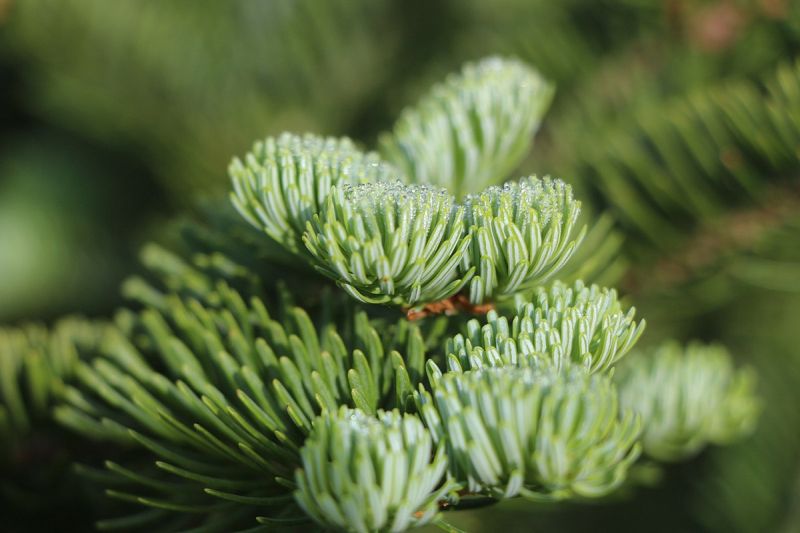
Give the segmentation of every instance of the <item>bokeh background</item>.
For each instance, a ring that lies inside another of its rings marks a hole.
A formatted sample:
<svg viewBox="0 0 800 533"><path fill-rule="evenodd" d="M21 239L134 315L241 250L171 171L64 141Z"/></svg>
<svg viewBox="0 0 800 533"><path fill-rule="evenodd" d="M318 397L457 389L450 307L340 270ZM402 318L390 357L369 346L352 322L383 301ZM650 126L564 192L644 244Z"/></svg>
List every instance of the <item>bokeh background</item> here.
<svg viewBox="0 0 800 533"><path fill-rule="evenodd" d="M789 0L237 0L222 2L190 0L0 0L0 324L49 323L66 313L105 316L121 303L119 282L137 268L137 253L143 242L159 238L167 221L201 202L224 197L229 186L225 168L233 155L244 153L255 139L287 130L350 136L369 148L403 108L462 62L498 53L527 60L557 85L557 95L520 173L552 174L572 183L587 207L604 225L592 280L616 285L650 323L642 343L655 343L665 338L719 340L741 361L757 368L765 409L756 433L747 440L666 469L658 481L600 503L535 507L514 503L456 516L453 522L471 531L619 531L800 532L800 63L800 2ZM75 529L92 522L91 510L72 509Z"/></svg>

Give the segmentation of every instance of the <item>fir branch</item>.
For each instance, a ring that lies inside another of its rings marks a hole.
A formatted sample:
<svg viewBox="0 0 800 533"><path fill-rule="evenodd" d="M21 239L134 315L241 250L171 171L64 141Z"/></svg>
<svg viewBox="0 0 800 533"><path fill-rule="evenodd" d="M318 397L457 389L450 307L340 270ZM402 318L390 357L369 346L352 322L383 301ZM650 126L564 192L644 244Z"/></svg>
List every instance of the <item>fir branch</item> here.
<svg viewBox="0 0 800 533"><path fill-rule="evenodd" d="M596 497L608 493L621 484L629 467L639 455L638 435L640 422L630 411L618 419L617 393L609 378L601 375L590 376L578 368L562 374L527 368L506 367L456 373L446 373L434 382L431 394L422 390L418 396L422 415L438 442L445 442L453 476L471 492L490 495L496 498L508 498L519 494L534 500L555 500L574 497Z"/></svg>
<svg viewBox="0 0 800 533"><path fill-rule="evenodd" d="M307 223L324 205L332 187L341 183L358 183L398 177L398 173L372 153L362 154L348 138L326 138L310 135L301 136L285 133L278 137L256 142L251 152L242 160L235 158L228 169L234 188L231 199L235 207L246 220L294 253L304 251L301 239Z"/></svg>
<svg viewBox="0 0 800 533"><path fill-rule="evenodd" d="M458 292L468 281L475 269L460 272L459 267L464 260L470 240L464 226L464 208L455 205L452 197L446 191L425 185L406 186L399 182L377 182L335 188L320 214L314 216L304 236L306 246L318 262L318 270L336 281L357 300L370 303L391 303L413 306L446 298Z"/></svg>
<svg viewBox="0 0 800 533"><path fill-rule="evenodd" d="M605 139L601 145L592 142L582 143L583 151L571 150L560 170L579 177L591 193L599 195L625 228L632 234L631 247L646 255L656 253L672 253L697 226L720 217L732 206L750 206L759 202L772 184L783 184L796 173L797 161L796 147L800 138L796 110L800 108L800 64L784 64L758 82L746 80L728 81L653 105L636 107L629 117L609 127L612 116L600 115L597 125ZM573 126L563 128L563 145L573 147L578 133L594 139L599 131L586 125L593 121L583 113L576 117Z"/></svg>
<svg viewBox="0 0 800 533"><path fill-rule="evenodd" d="M502 180L517 166L529 147L532 135L536 131L553 95L552 87L527 65L515 60L492 57L464 67L460 74L452 76L432 89L417 106L405 109L391 133L386 133L380 138L381 151L386 159L396 165L411 181L446 187L459 198L465 194L479 191Z"/></svg>
<svg viewBox="0 0 800 533"><path fill-rule="evenodd" d="M117 493L120 498L147 506L174 511L210 508L206 516L211 521L221 505L254 506L250 519L254 519L258 509L271 509L269 516L281 517L287 487L293 487L293 471L300 463L299 452L317 415L324 411L335 411L342 405L353 405L372 414L381 406L408 406L418 379L423 376L424 346L417 329L407 326L398 340L408 338L405 356L385 350L381 336L362 313L353 318L355 343L347 346L332 323L318 329L300 307L281 310L281 322L271 315L261 300L255 297L248 302L223 282L218 282L203 301L166 296L160 311L149 309L140 314L124 313L119 317L128 338L118 331L111 333L100 356L78 367L76 386L68 388L67 402L55 410L58 421L90 438L111 439L146 449L160 468L140 478L117 471L133 488Z"/></svg>
<svg viewBox="0 0 800 533"><path fill-rule="evenodd" d="M624 311L617 298L616 291L594 285L588 287L578 280L572 287L556 282L549 290L541 288L535 291L531 299L520 298L514 315L508 318L493 310L488 313L484 324L475 319L468 321L465 334L459 334L448 340L446 348L448 370L457 372L488 367L509 366L543 366L565 371L574 365L590 372L601 372L609 369L632 348L645 328L645 321L634 322L635 308ZM429 363L429 372L441 373Z"/></svg>
<svg viewBox="0 0 800 533"><path fill-rule="evenodd" d="M732 258L745 257L748 253L758 255L766 240L774 233L783 227L791 225L800 209L800 190L795 182L768 186L763 199L753 206L732 210L723 216L700 225L676 251L652 265L629 272L623 282L628 290L641 293L656 292L666 293L675 288L680 287L719 268L721 263L735 264ZM760 276L763 282L769 280L769 276ZM800 271L800 266L795 265L796 270Z"/></svg>
<svg viewBox="0 0 800 533"><path fill-rule="evenodd" d="M457 486L449 479L445 479L447 461L442 443L434 447L433 439L417 416L378 411L376 418L357 410L342 408L319 417L301 452L303 468L296 473L297 490L295 495L302 508L321 525L352 532L401 532L437 520L438 502Z"/></svg>
<svg viewBox="0 0 800 533"><path fill-rule="evenodd" d="M0 328L0 441L3 447L16 444L25 438L36 424L45 423L49 417L49 411L61 396L66 382L71 379L81 359L94 351L102 338L105 326L76 317L62 319L49 331L42 326L30 325L17 328Z"/></svg>
<svg viewBox="0 0 800 533"><path fill-rule="evenodd" d="M685 349L675 342L669 342L647 353L634 355L621 366L616 378L620 388L620 402L624 409L632 409L640 414L644 422L642 441L645 454L662 461L673 461L683 459L697 453L708 444L727 444L751 432L760 411L760 403L755 397L755 375L751 369L735 370L727 350L718 345L689 344Z"/></svg>
<svg viewBox="0 0 800 533"><path fill-rule="evenodd" d="M233 203L240 214L174 253L156 245L145 248L142 259L158 280L132 278L123 288L137 310L119 312L115 326L0 331L0 437L14 443L54 410L57 421L88 438L121 442L132 452L98 470L82 466L82 473L108 488L108 495L135 508L134 514L100 523L100 528L223 531L306 527L313 518L321 527L360 531L397 531L428 523L453 532L436 510L484 505L518 494L539 502L604 496L618 488L641 451L666 462L690 456L710 443L727 443L751 431L760 410L751 369L735 370L723 348L669 344L615 367L637 341L644 326L618 301L616 291L578 282L541 287L558 273L573 281L598 272L614 276L620 236L608 225L587 224L593 247L575 252L585 233L571 187L549 177L496 186L518 165L552 97L552 86L516 59L489 58L466 66L403 114L393 130L379 140L383 157L359 151L349 139L285 134L264 140L230 166ZM597 113L598 129L586 128L588 112L563 137L573 175L638 237L631 248L645 255L667 252L671 258L641 279L673 289L721 259L736 258L728 274L786 291L796 275L796 193L775 205L765 190L788 191L785 176L796 176L800 102L800 66L783 67L764 83L740 80L632 112L631 122L612 120L615 110ZM251 134L248 125L285 112L279 102L301 100L341 122L347 107L377 83L393 85L375 72L384 57L364 39L385 28L369 22L389 5L382 1L369 8L339 0L312 7L310 0L293 0L260 7L235 6L232 14L270 14L268 25L245 15L240 46L280 42L293 49L286 66L276 55L261 69L223 48L210 74L168 46L138 47L129 57L157 74L137 77L136 91L188 102L193 111L154 139L174 161L206 170L191 142L219 151ZM582 37L583 4L507 1L502 10L469 2L459 8L466 19L513 20L518 13L540 13L536 41L562 44L524 52L542 59L568 83L598 57L591 44L613 46L633 36L608 23ZM106 38L112 56L131 47L100 2L90 0L84 9L69 1L60 18L67 28L94 29ZM72 49L46 90L56 109L88 90L80 80L98 78L74 63ZM173 43L175 25L187 29L181 10L160 14L147 7L134 25L154 43ZM488 311L485 318L439 317L415 323L396 319L396 309L358 309L361 302L405 305L410 317L438 311ZM245 89L241 99L219 98L225 91L192 94L197 72L215 83L228 78ZM622 7L597 6L621 24L656 13L650 2L638 1ZM59 25L38 25L34 0L21 11L18 35L61 34ZM134 131L151 121L165 124L164 105L125 108ZM354 73L365 73L342 107L322 94L339 85L350 87ZM311 265L355 298L341 298L321 289L325 280L305 276ZM771 49L796 38L796 16L787 17ZM110 109L107 95L80 109L102 119ZM223 77L232 57L259 76ZM781 429L794 427L794 412L776 411L769 423ZM735 463L753 469L753 455L772 455L772 440ZM751 232L731 238L712 226L714 221ZM720 42L732 47L740 29L735 19ZM513 43L525 32L509 30L494 42ZM680 306L692 308L690 291L679 291ZM721 7L730 16L763 9ZM197 10L199 17L227 12L228 7ZM574 107L593 106L596 88ZM261 103L262 75L273 81ZM730 205L745 206L745 216L729 215ZM219 135L226 124L236 124L234 135ZM444 354L428 355L447 337ZM353 69L329 68L344 59ZM109 61L110 73L127 62ZM188 190L172 184L182 201Z"/></svg>
<svg viewBox="0 0 800 533"><path fill-rule="evenodd" d="M479 195L468 196L465 202L468 223L472 229L472 242L469 259L465 264L474 266L477 270L470 283L470 300L477 305L490 298L501 299L529 289L544 282L567 262L583 238L585 227L577 235L573 234L580 210L580 202L573 199L571 187L558 179L529 177L500 187L491 187Z"/></svg>

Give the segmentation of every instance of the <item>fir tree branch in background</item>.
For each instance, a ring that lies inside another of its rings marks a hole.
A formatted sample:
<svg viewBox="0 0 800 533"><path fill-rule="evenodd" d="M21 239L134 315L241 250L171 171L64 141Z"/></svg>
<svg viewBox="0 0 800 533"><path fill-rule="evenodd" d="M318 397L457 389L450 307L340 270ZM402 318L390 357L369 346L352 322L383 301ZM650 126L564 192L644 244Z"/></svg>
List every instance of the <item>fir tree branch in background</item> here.
<svg viewBox="0 0 800 533"><path fill-rule="evenodd" d="M575 175L604 198L624 227L636 233L637 238L630 243L632 249L668 252L677 248L684 235L698 224L719 217L730 205L758 204L772 183L785 183L797 164L796 148L798 131L793 111L800 103L800 66L784 65L762 84L745 81L730 82L669 101L656 113L652 107L643 107L632 115L630 124L624 122L606 134L603 148L585 144L578 159L569 163L570 175Z"/></svg>
<svg viewBox="0 0 800 533"><path fill-rule="evenodd" d="M102 0L35 1L15 2L8 16L8 51L30 61L30 84L35 94L35 112L107 142L130 143L144 148L142 156L155 171L174 202L185 205L205 191L223 192L220 168L253 139L288 129L342 131L391 72L385 67L398 52L400 30L388 23L394 9L390 2L334 0L320 4L313 0L278 0L264 4L238 1L217 5L192 6L180 3L164 6L154 3L124 2L112 5Z"/></svg>
<svg viewBox="0 0 800 533"><path fill-rule="evenodd" d="M66 318L59 321L50 332L42 326L31 325L18 328L0 328L0 439L3 449L20 447L19 439L24 439L34 428L36 424L49 418L49 411L63 392L64 383L73 375L81 357L95 350L103 333L103 326L78 318Z"/></svg>
<svg viewBox="0 0 800 533"><path fill-rule="evenodd" d="M0 511L4 515L3 527L12 530L32 530L52 526L51 518L57 515L77 529L89 528L105 506L90 484L73 474L71 461L79 457L92 457L97 451L80 438L65 431L52 421L52 409L63 401L66 384L70 382L80 361L94 353L108 325L76 317L60 319L49 331L42 324L0 328Z"/></svg>
<svg viewBox="0 0 800 533"><path fill-rule="evenodd" d="M732 256L740 256L752 251L756 252L766 238L781 227L791 223L800 209L800 190L795 182L782 185L770 186L764 197L755 207L736 210L703 224L678 251L663 259L653 268L648 268L647 272L632 270L623 282L628 290L643 292L656 290L666 292L698 277ZM758 276L767 281L769 276Z"/></svg>
<svg viewBox="0 0 800 533"><path fill-rule="evenodd" d="M620 385L620 402L622 406L639 413L645 421L642 442L645 454L661 461L683 460L696 453L708 444L727 444L752 432L761 407L755 397L755 376L752 369L734 370L729 354L722 346L690 344L684 348L674 342L669 342L648 353L635 353L621 365L615 378Z"/></svg>
<svg viewBox="0 0 800 533"><path fill-rule="evenodd" d="M755 433L744 442L715 450L708 456L702 477L695 478L689 483L691 512L698 518L702 527L715 531L747 533L769 530L790 532L797 527L791 507L800 470L800 412L796 407L800 401L800 353L797 349L796 325L800 302L794 294L782 292L766 292L751 286L737 304L725 308L724 318L726 326L724 341L727 345L736 346L736 354L757 372L760 402L763 407Z"/></svg>

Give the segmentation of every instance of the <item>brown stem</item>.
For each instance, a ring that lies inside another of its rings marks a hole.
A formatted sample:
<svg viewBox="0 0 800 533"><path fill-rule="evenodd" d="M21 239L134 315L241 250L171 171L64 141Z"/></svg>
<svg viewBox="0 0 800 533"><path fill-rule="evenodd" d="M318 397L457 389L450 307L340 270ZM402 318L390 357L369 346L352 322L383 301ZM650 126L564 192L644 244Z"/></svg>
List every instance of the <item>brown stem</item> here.
<svg viewBox="0 0 800 533"><path fill-rule="evenodd" d="M471 303L468 297L462 294L458 294L436 302L427 303L422 309L406 309L406 316L409 321L413 321L421 319L428 316L444 314L449 316L458 314L461 312L477 315L482 315L487 313L494 308L494 304L490 302L476 305Z"/></svg>

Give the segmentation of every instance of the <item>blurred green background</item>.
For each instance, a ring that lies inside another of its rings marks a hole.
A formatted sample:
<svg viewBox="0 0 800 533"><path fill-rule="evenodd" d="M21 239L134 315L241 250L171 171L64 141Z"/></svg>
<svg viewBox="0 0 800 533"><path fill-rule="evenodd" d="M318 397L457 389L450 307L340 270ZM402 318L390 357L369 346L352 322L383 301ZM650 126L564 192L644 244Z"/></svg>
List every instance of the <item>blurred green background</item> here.
<svg viewBox="0 0 800 533"><path fill-rule="evenodd" d="M531 507L514 502L452 518L467 530L800 532L800 66L800 3L790 0L282 0L213 2L182 0L0 0L0 323L48 322L68 312L104 316L120 304L119 281L136 269L136 253L143 242L159 236L166 220L203 199L222 198L228 186L226 166L233 155L243 154L255 139L287 130L350 136L369 148L405 105L463 62L494 54L511 55L529 62L558 85L555 102L520 173L551 173L572 183L590 211L611 215L614 238L625 239L600 281L617 285L649 322L644 344L667 338L719 340L758 370L765 409L757 434L739 445L707 451L692 461L668 468L659 482L600 503Z"/></svg>

